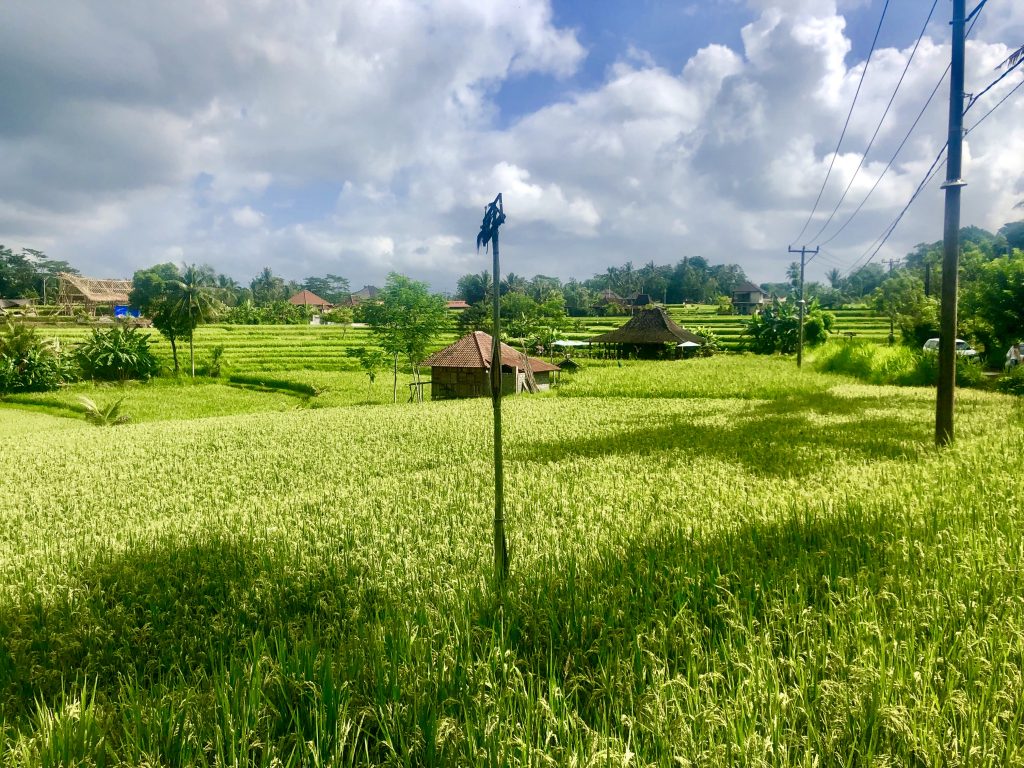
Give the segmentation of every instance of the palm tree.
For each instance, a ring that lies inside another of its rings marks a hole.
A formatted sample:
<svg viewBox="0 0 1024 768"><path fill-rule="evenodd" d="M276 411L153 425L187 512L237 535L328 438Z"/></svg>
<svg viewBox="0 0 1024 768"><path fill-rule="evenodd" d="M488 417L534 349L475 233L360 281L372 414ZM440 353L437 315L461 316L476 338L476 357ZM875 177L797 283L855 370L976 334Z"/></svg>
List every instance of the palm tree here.
<svg viewBox="0 0 1024 768"><path fill-rule="evenodd" d="M505 278L501 280L502 293L506 293L513 292L526 294L529 285L528 281L522 276L509 271Z"/></svg>
<svg viewBox="0 0 1024 768"><path fill-rule="evenodd" d="M837 268L832 268L827 272L826 277L833 289L838 290L840 287L842 279L842 272Z"/></svg>
<svg viewBox="0 0 1024 768"><path fill-rule="evenodd" d="M208 321L216 315L218 304L215 294L215 284L208 269L191 264L187 266L179 279L171 283L169 292L171 299L171 311L180 321L182 326L188 330L191 371L193 379L195 375L194 344L194 330L199 323Z"/></svg>

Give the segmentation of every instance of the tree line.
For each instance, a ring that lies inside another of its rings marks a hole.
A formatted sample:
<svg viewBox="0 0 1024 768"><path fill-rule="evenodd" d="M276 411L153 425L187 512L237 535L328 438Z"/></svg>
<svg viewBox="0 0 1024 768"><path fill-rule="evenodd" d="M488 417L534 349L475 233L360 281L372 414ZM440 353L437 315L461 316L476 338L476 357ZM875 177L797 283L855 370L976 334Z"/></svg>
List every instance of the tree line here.
<svg viewBox="0 0 1024 768"><path fill-rule="evenodd" d="M996 234L977 227L964 227L960 234L962 249L960 259L959 287L958 336L971 342L991 366L1001 366L1006 349L1024 335L1024 221L1004 225ZM897 333L904 344L920 347L927 339L939 336L939 296L942 277L942 241L919 245L885 275L870 297L874 310L890 319L890 342L896 342Z"/></svg>

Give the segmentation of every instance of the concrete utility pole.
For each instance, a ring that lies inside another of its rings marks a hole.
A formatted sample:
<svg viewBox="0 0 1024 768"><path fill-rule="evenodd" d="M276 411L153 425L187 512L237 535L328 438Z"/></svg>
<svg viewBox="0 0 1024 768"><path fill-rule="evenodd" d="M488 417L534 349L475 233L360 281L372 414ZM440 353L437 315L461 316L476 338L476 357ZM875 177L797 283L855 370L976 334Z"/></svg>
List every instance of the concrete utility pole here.
<svg viewBox="0 0 1024 768"><path fill-rule="evenodd" d="M947 170L946 182L941 186L945 191L945 198L939 356L939 369L936 406L935 439L937 445L942 446L952 442L954 435L954 410L958 277L960 211L961 189L965 184L961 177L962 159L965 64L965 24L966 0L953 0L951 78L948 129Z"/></svg>
<svg viewBox="0 0 1024 768"><path fill-rule="evenodd" d="M804 339L804 319L805 311L804 282L806 258L806 254L817 255L820 249L817 247L812 251L805 246L801 248L797 249L790 246L788 249L790 253L800 253L801 257L800 265L799 284L799 300L798 304L799 312L799 330L797 356L797 364L798 368L802 368L802 363Z"/></svg>
<svg viewBox="0 0 1024 768"><path fill-rule="evenodd" d="M888 273L889 271L890 276L894 270L895 266L900 263L901 259L891 258L886 261L882 262L888 264L889 268Z"/></svg>

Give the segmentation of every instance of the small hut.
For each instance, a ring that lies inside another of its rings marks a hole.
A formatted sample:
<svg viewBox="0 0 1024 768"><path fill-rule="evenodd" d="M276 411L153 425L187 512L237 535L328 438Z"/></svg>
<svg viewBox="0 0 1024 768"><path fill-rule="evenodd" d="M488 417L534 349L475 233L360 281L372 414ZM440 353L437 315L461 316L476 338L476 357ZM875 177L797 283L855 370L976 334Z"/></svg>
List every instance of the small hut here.
<svg viewBox="0 0 1024 768"><path fill-rule="evenodd" d="M64 272L58 273L58 292L57 303L62 314L72 315L76 307L83 307L89 315L95 315L98 306L108 306L112 308L129 304L129 294L133 287L132 280L116 279L96 279Z"/></svg>
<svg viewBox="0 0 1024 768"><path fill-rule="evenodd" d="M654 307L637 311L631 319L619 329L590 338L590 343L605 345L605 350L609 352L614 344L616 357L631 356L650 359L654 359L677 355L680 343L689 342L702 345L705 340L676 323L670 318L662 307Z"/></svg>
<svg viewBox="0 0 1024 768"><path fill-rule="evenodd" d="M424 360L422 366L431 368L432 399L434 400L490 396L490 376L492 345L492 337L486 333L477 331L467 335ZM528 388L531 374L538 390L548 389L551 383L550 375L561 369L538 358L529 357L506 344L501 343L502 383L503 394L517 394Z"/></svg>
<svg viewBox="0 0 1024 768"><path fill-rule="evenodd" d="M288 299L289 303L299 306L310 307L320 312L325 312L330 309L333 305L312 292L304 289Z"/></svg>

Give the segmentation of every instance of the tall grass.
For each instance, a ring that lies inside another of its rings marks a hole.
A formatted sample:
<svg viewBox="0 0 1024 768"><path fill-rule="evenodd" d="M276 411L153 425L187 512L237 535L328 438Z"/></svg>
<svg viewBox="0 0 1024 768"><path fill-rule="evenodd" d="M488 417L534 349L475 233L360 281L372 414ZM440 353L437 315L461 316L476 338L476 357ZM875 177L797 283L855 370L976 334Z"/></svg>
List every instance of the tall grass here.
<svg viewBox="0 0 1024 768"><path fill-rule="evenodd" d="M1024 419L1006 420L1010 397L963 392L956 446L940 453L931 447L931 395L923 390L872 387L809 371L796 375L791 362L741 358L604 368L576 385L575 397L513 397L506 405L508 514L513 573L500 601L489 590L488 403L481 401L309 410L123 426L109 443L85 428L28 432L0 461L0 763L124 765L1014 765L1024 760L1024 521L1012 479L1024 472Z"/></svg>
<svg viewBox="0 0 1024 768"><path fill-rule="evenodd" d="M886 347L862 340L842 340L828 343L813 353L813 361L816 369L823 372L847 374L870 383L901 386L934 386L938 379L938 358L936 354L911 349L904 346ZM956 379L958 387L981 386L984 382L984 375L980 364L959 356L956 361Z"/></svg>

